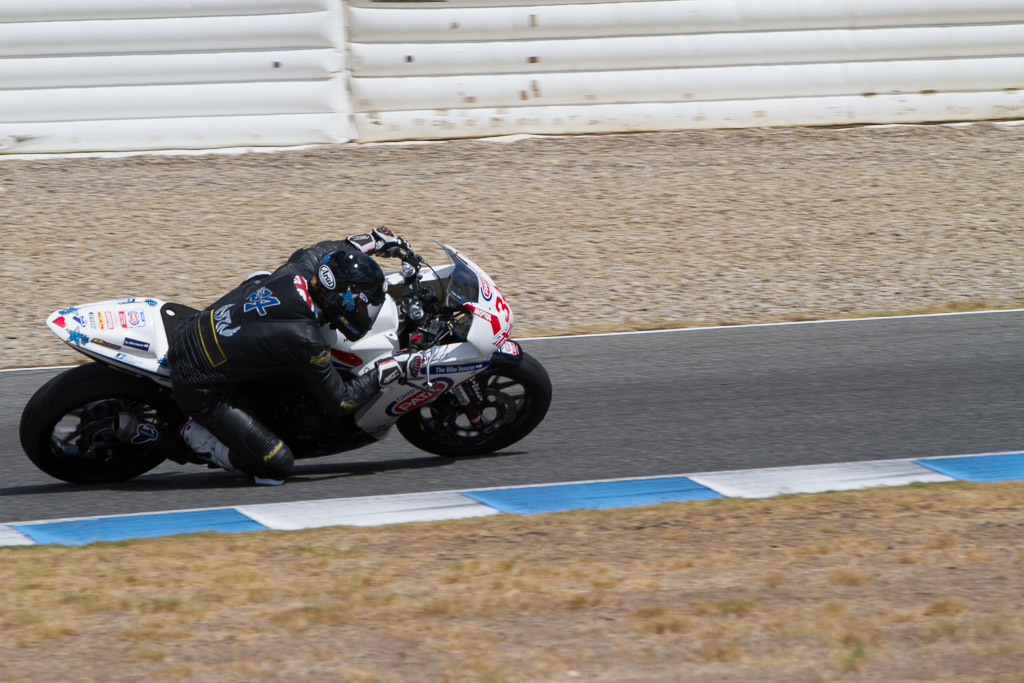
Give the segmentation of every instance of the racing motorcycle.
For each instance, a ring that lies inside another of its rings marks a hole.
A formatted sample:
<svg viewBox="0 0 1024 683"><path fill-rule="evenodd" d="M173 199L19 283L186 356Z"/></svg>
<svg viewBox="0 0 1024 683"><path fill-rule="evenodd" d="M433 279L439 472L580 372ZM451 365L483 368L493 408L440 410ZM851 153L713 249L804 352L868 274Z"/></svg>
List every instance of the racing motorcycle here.
<svg viewBox="0 0 1024 683"><path fill-rule="evenodd" d="M450 263L434 269L410 249L402 251L402 270L386 274L388 295L371 331L354 343L326 325L322 330L330 343L333 368L347 380L373 368L375 361L404 353L415 354L422 362L402 381L385 386L373 400L343 418L328 415L301 385L283 374L238 387L255 414L292 448L296 459L322 457L382 441L395 428L411 444L429 453L449 457L479 456L505 449L531 432L544 418L551 402L551 381L542 365L509 336L515 319L506 299L490 277L471 260L450 246L441 245ZM165 462L208 464L185 444L179 429L187 418L173 401L167 357L169 333L197 309L155 298L127 298L63 308L49 315L47 325L63 342L95 361L68 369L43 385L26 404L20 423L20 440L26 454L40 470L56 478L77 484L125 481L142 474Z"/></svg>

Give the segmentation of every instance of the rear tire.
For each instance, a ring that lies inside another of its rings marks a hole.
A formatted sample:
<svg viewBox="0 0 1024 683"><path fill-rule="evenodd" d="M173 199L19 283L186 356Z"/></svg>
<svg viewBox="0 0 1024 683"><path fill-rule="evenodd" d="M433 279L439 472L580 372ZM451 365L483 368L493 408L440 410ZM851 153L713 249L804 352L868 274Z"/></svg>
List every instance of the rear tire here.
<svg viewBox="0 0 1024 683"><path fill-rule="evenodd" d="M493 364L470 381L476 382L483 397L482 423L472 424L452 391L448 391L433 402L400 418L397 427L402 436L416 447L431 453L448 457L464 457L484 455L504 449L525 437L544 419L550 405L552 393L550 378L541 363L525 352L520 364Z"/></svg>
<svg viewBox="0 0 1024 683"><path fill-rule="evenodd" d="M75 484L104 483L124 481L148 472L165 460L175 446L173 436L167 434L166 419L176 411L170 392L151 381L124 373L98 363L91 363L67 370L42 386L27 403L20 422L20 438L23 449L34 464L47 475ZM139 423L130 439L119 438L113 433L117 415L132 416Z"/></svg>

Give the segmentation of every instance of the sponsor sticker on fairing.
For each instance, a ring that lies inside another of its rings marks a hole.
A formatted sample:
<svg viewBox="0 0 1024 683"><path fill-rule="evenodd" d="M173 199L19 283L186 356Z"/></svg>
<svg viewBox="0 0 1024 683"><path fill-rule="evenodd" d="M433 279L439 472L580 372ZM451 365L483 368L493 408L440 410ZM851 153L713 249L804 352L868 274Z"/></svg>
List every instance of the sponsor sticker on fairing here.
<svg viewBox="0 0 1024 683"><path fill-rule="evenodd" d="M520 355L520 348L518 343L506 339L499 347L500 352L509 355L516 356Z"/></svg>
<svg viewBox="0 0 1024 683"><path fill-rule="evenodd" d="M496 347L500 348L503 343L508 339L509 334L509 330L503 329L492 339L492 344Z"/></svg>
<svg viewBox="0 0 1024 683"><path fill-rule="evenodd" d="M118 361L128 365L135 366L138 364L137 360L127 354L122 352L115 355L115 359Z"/></svg>
<svg viewBox="0 0 1024 683"><path fill-rule="evenodd" d="M440 378L433 383L430 387L422 389L406 397L392 403L385 409L388 415L395 416L399 416L422 406L428 403L448 389L453 385L453 381L447 378Z"/></svg>
<svg viewBox="0 0 1024 683"><path fill-rule="evenodd" d="M90 343L106 348L113 350L120 350L122 346L115 344L111 343L105 340L98 338L92 338Z"/></svg>
<svg viewBox="0 0 1024 683"><path fill-rule="evenodd" d="M462 364L436 364L430 365L429 370L430 374L455 374L465 372L474 372L482 370L489 366L489 360ZM410 376L424 376L428 373L425 365L414 373L410 371Z"/></svg>
<svg viewBox="0 0 1024 683"><path fill-rule="evenodd" d="M497 317L488 311L478 306L466 303L466 305L472 312L475 316L487 322L491 325L493 331L496 335L500 329L500 323Z"/></svg>
<svg viewBox="0 0 1024 683"><path fill-rule="evenodd" d="M129 347L144 351L148 351L150 347L150 343L146 342L127 337L125 337L123 341L123 345Z"/></svg>
<svg viewBox="0 0 1024 683"><path fill-rule="evenodd" d="M68 335L67 343L76 345L80 347L90 342L89 337L83 333L73 330L68 330Z"/></svg>

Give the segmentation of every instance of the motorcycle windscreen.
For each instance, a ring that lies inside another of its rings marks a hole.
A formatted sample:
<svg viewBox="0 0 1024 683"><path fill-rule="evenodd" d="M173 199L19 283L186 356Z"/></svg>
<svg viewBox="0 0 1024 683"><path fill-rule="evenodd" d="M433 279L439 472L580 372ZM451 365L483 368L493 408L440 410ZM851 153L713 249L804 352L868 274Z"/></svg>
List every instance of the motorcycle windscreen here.
<svg viewBox="0 0 1024 683"><path fill-rule="evenodd" d="M514 319L511 310L491 278L477 265L446 245L445 250L453 264L446 295L446 303L451 306L461 306L471 314L456 321L456 330L460 336L474 345L482 353L493 352L493 347L498 347L509 337Z"/></svg>
<svg viewBox="0 0 1024 683"><path fill-rule="evenodd" d="M447 304L454 305L475 304L479 298L479 279L477 273L457 254L453 252L448 252L454 266L449 282L447 294Z"/></svg>

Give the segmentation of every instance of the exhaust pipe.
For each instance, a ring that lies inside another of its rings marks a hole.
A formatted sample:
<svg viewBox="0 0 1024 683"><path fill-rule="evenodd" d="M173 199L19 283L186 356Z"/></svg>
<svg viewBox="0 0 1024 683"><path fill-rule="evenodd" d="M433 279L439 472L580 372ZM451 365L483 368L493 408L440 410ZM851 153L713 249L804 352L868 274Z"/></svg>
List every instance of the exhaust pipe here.
<svg viewBox="0 0 1024 683"><path fill-rule="evenodd" d="M137 445L141 445L156 441L160 438L160 432L156 425L141 420L132 413L125 411L120 411L115 416L112 427L114 436L120 441Z"/></svg>
<svg viewBox="0 0 1024 683"><path fill-rule="evenodd" d="M117 439L123 442L131 442L136 435L138 428L142 423L134 414L124 411L120 411L115 415L112 426L114 435Z"/></svg>

